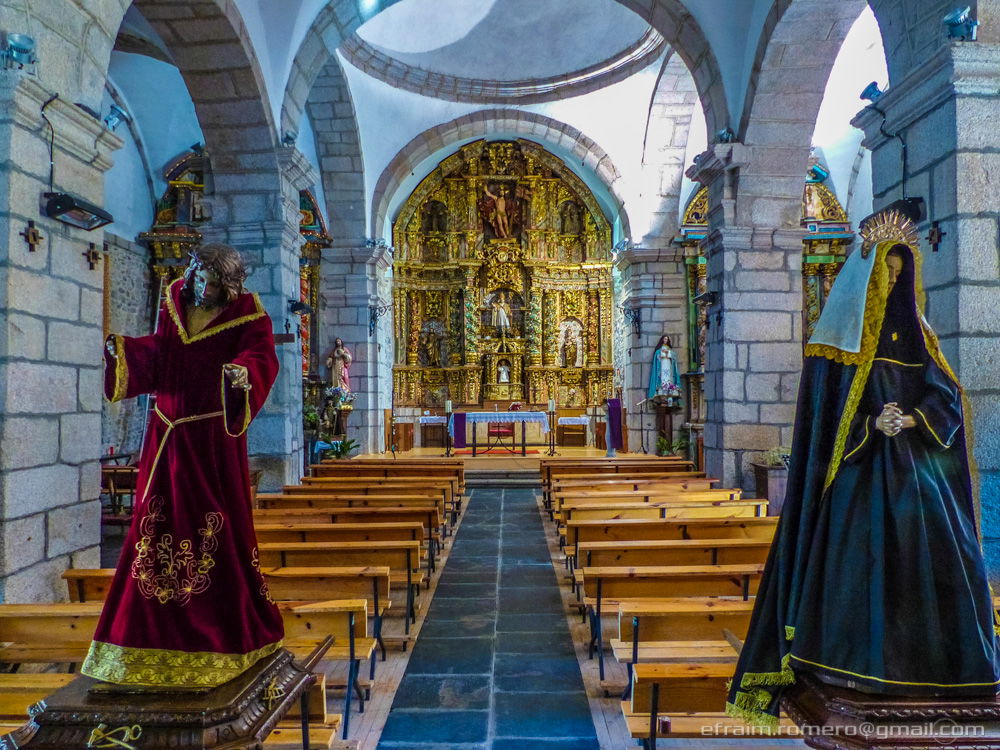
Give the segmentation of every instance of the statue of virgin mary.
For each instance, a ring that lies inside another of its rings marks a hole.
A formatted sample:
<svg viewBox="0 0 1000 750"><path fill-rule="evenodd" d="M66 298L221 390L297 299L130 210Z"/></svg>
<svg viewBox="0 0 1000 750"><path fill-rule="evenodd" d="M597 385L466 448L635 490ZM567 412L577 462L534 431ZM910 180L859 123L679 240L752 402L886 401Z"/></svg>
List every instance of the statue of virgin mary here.
<svg viewBox="0 0 1000 750"><path fill-rule="evenodd" d="M670 407L679 405L681 398L680 380L675 355L672 349L672 343L669 335L663 335L654 350L652 360L647 392L647 399L653 399L658 396Z"/></svg>
<svg viewBox="0 0 1000 750"><path fill-rule="evenodd" d="M865 692L904 696L993 696L1000 684L1000 653L991 596L981 549L969 466L962 389L924 316L916 227L897 213L875 215L862 224L863 246L846 260L805 351L784 507L760 585L748 633L728 695L726 711L758 725L776 725L782 692L804 671L825 682Z"/></svg>

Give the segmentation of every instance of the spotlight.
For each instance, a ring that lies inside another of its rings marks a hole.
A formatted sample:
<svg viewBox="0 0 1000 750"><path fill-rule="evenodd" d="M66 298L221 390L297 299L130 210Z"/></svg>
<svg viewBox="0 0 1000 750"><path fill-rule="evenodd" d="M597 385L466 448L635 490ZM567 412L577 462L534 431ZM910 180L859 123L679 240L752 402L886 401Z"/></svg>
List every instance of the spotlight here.
<svg viewBox="0 0 1000 750"><path fill-rule="evenodd" d="M299 134L295 131L289 130L285 131L282 137L282 144L287 147L291 147L295 145Z"/></svg>
<svg viewBox="0 0 1000 750"><path fill-rule="evenodd" d="M946 15L942 21L945 26L949 38L964 41L976 41L976 29L979 24L971 15L971 7L968 6L963 9L957 9Z"/></svg>
<svg viewBox="0 0 1000 750"><path fill-rule="evenodd" d="M289 312L296 315L309 315L314 312L311 306L299 300L295 300L289 299Z"/></svg>
<svg viewBox="0 0 1000 750"><path fill-rule="evenodd" d="M45 215L66 224L90 231L114 222L113 216L105 210L78 197L67 193L44 193L42 197L47 200L45 207Z"/></svg>
<svg viewBox="0 0 1000 750"><path fill-rule="evenodd" d="M716 143L731 143L735 140L736 136L734 132L731 128L727 127L716 132Z"/></svg>
<svg viewBox="0 0 1000 750"><path fill-rule="evenodd" d="M35 41L32 37L22 34L8 33L3 46L0 50L0 55L6 62L7 67L16 67L20 69L27 65L33 65L38 61L34 55Z"/></svg>
<svg viewBox="0 0 1000 750"><path fill-rule="evenodd" d="M873 103L883 96L884 92L881 91L877 82L873 81L867 85L860 95L861 99L869 101Z"/></svg>
<svg viewBox="0 0 1000 750"><path fill-rule="evenodd" d="M809 168L807 173L808 175L807 182L816 182L816 183L825 181L831 173L819 163L813 165Z"/></svg>
<svg viewBox="0 0 1000 750"><path fill-rule="evenodd" d="M104 122L108 129L114 132L120 123L131 121L131 116L116 104L112 104L108 113L104 119Z"/></svg>

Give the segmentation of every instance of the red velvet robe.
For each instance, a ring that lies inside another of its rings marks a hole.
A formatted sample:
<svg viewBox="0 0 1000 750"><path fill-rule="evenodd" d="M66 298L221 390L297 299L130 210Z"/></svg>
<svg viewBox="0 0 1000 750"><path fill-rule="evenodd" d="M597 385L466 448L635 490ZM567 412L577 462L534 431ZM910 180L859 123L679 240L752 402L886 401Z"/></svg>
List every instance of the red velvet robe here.
<svg viewBox="0 0 1000 750"><path fill-rule="evenodd" d="M105 391L111 401L152 392L157 402L150 415L139 467L134 516L90 651L81 671L100 680L126 685L190 688L219 686L281 646L283 624L260 572L253 523L245 431L266 400L278 369L270 321L256 295L244 293L222 310L206 329L191 337L186 332L181 280L171 283L155 334L137 338L112 336L118 358L106 354ZM246 366L251 390L234 389L222 373L226 363Z"/></svg>

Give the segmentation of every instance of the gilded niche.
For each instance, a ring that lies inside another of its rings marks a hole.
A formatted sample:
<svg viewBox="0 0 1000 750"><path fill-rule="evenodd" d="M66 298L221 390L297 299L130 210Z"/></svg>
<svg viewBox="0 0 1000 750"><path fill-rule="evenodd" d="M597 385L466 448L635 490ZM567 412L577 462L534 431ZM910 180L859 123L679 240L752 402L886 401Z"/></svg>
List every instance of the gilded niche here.
<svg viewBox="0 0 1000 750"><path fill-rule="evenodd" d="M466 145L444 160L410 195L393 223L395 335L394 372L395 404L406 406L439 407L446 401L468 406L517 401L544 406L550 398L567 407L593 404L611 393L613 366L611 360L611 226L590 190L559 159L532 141L480 141Z"/></svg>

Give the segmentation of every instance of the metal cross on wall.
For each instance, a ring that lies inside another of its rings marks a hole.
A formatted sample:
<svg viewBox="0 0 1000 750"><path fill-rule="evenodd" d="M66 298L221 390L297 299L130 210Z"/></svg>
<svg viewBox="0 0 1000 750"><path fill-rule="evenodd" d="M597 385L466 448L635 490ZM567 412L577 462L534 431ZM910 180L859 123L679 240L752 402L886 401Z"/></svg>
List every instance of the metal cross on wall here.
<svg viewBox="0 0 1000 750"><path fill-rule="evenodd" d="M44 237L37 228L33 220L28 220L26 229L19 233L24 239L28 246L29 252L34 252L36 248L44 239Z"/></svg>
<svg viewBox="0 0 1000 750"><path fill-rule="evenodd" d="M91 270L95 269L97 264L101 259L101 254L97 251L97 247L95 243L89 243L88 250L80 254L87 260L87 261Z"/></svg>

